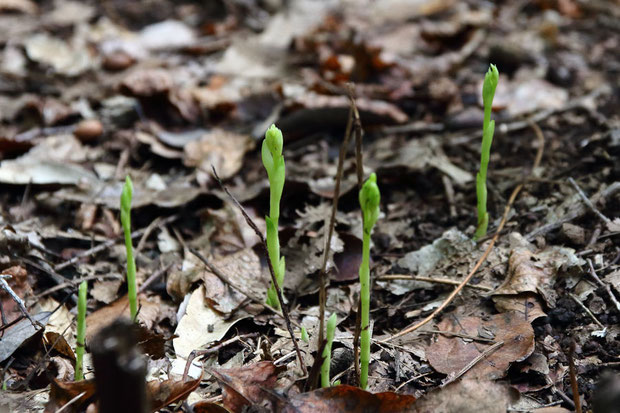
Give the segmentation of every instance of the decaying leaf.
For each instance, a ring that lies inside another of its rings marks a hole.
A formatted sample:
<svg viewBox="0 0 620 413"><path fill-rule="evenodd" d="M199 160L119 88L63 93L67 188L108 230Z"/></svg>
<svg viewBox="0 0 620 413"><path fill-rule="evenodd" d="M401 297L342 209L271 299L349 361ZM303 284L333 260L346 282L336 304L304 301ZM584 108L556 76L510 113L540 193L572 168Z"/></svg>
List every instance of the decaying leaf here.
<svg viewBox="0 0 620 413"><path fill-rule="evenodd" d="M8 328L0 338L0 363L9 357L26 341L32 337L42 329L42 327L33 325L31 321L25 318ZM39 323L43 326L51 316L51 312L42 312L31 317L35 323Z"/></svg>
<svg viewBox="0 0 620 413"><path fill-rule="evenodd" d="M420 413L505 413L513 400L518 396L505 384L490 381L480 380L464 379L440 389L435 390L419 400L416 404L413 412Z"/></svg>
<svg viewBox="0 0 620 413"><path fill-rule="evenodd" d="M201 377L195 380L185 381L176 380L154 381L149 381L147 384L147 397L149 401L151 410L152 412L156 412L165 407L173 403L183 400L200 385Z"/></svg>
<svg viewBox="0 0 620 413"><path fill-rule="evenodd" d="M494 343L503 342L503 345L484 357L465 373L465 377L472 379L492 380L503 377L511 362L523 360L534 351L534 332L529 320L524 319L524 315L513 311L488 317L467 317L449 316L439 324L438 329L442 331L454 332L459 334L493 340L493 342L478 342L471 339L439 334L436 340L426 349L426 357L434 369L449 376L458 373Z"/></svg>
<svg viewBox="0 0 620 413"><path fill-rule="evenodd" d="M63 382L52 379L51 382L50 399L45 408L45 413L53 413L75 398L82 394L78 399L71 404L69 411L74 412L78 412L90 403L96 391L94 379L78 381Z"/></svg>
<svg viewBox="0 0 620 413"><path fill-rule="evenodd" d="M241 412L245 408L255 405L270 405L273 397L268 390L273 389L276 383L278 369L271 361L263 361L257 363L238 368L226 369L214 369L209 372L215 376L222 387L223 399L224 406L231 411L236 412Z"/></svg>
<svg viewBox="0 0 620 413"><path fill-rule="evenodd" d="M175 331L176 338L173 341L173 346L178 357L187 359L191 352L211 343L222 339L231 326L242 318L234 318L226 320L208 306L206 299L204 286L201 286L192 292L185 313L181 319Z"/></svg>
<svg viewBox="0 0 620 413"><path fill-rule="evenodd" d="M336 387L325 388L306 393L297 394L290 397L288 402L282 411L284 413L311 413L320 412L343 413L361 413L365 412L388 413L396 413L415 412L414 405L416 398L410 395L406 395L389 392L378 393L374 394L363 390L357 387L346 385L334 386Z"/></svg>

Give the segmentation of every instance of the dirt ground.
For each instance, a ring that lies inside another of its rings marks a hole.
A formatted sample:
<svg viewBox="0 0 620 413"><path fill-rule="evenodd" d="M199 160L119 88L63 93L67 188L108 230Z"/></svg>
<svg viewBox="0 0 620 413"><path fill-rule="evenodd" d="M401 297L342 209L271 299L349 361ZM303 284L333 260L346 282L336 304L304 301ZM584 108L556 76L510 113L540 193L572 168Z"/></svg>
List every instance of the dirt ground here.
<svg viewBox="0 0 620 413"><path fill-rule="evenodd" d="M620 7L615 1L543 0L501 2L440 0L335 1L293 0L136 1L0 0L0 301L3 315L0 330L0 411L114 411L102 399L141 405L144 411L227 412L363 412L619 412L620 400L620 116ZM286 261L283 313L264 305L271 277L263 245L233 198L264 235L270 199L267 174L261 160L261 142L271 123L283 130L286 173L279 224L280 250ZM372 339L368 390L359 390L355 359L363 229L357 186L374 171L381 194L380 215L372 233L370 314ZM488 173L489 234L476 242L476 174L479 168L483 117L481 84L490 63L500 72L492 116L496 123ZM139 306L136 327L106 325L129 314L125 248L119 210L124 177L133 179L132 236L136 259ZM139 348L128 347L146 373L126 395L113 373L98 365L97 346L115 336L137 340ZM330 372L334 387L316 391L321 350L321 266L326 265L325 316L338 315ZM82 280L88 283L84 380L75 382L77 290ZM349 139L338 181L339 156L344 138ZM333 221L329 220L335 199L339 205ZM334 228L325 258L326 236Z"/></svg>

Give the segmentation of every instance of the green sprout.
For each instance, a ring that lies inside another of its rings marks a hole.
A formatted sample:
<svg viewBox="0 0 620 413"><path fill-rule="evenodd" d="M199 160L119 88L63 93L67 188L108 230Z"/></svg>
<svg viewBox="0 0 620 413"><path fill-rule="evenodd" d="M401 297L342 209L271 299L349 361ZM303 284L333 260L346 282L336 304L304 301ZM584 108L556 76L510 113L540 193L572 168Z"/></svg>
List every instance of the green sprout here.
<svg viewBox="0 0 620 413"><path fill-rule="evenodd" d="M75 381L83 380L83 357L85 349L86 320L85 322L87 306L87 282L83 281L80 285L78 291L78 297L77 330L76 362L75 371Z"/></svg>
<svg viewBox="0 0 620 413"><path fill-rule="evenodd" d="M270 214L265 218L266 222L267 232L266 239L269 258L272 265L277 284L280 288L283 283L285 271L285 262L284 257L280 257L280 248L278 232L278 225L280 210L280 202L282 195L285 178L285 165L284 158L282 154L283 144L283 138L282 133L274 124L267 131L262 146L262 161L267 173L270 186ZM280 308L280 304L277 293L276 287L272 283L267 294L267 305L277 309Z"/></svg>
<svg viewBox="0 0 620 413"><path fill-rule="evenodd" d="M323 363L321 367L321 385L323 388L330 387L330 375L331 353L333 340L334 338L336 325L337 321L337 317L336 313L332 313L330 317L327 322L326 329L326 344L325 344L322 356L323 356Z"/></svg>
<svg viewBox="0 0 620 413"><path fill-rule="evenodd" d="M304 342L309 343L309 338L308 333L306 328L302 326L301 329L301 338Z"/></svg>
<svg viewBox="0 0 620 413"><path fill-rule="evenodd" d="M359 199L362 210L363 218L363 238L362 261L360 266L359 273L361 288L360 294L361 308L360 360L361 365L360 380L360 387L366 390L368 378L368 371L370 356L370 341L369 318L370 296L370 273L369 269L370 253L370 240L372 229L378 218L379 214L380 192L376 182L376 174L372 173L369 178L363 185L359 193Z"/></svg>
<svg viewBox="0 0 620 413"><path fill-rule="evenodd" d="M481 157L480 168L476 177L476 183L477 203L478 219L477 228L473 238L477 240L486 235L489 219L487 208L487 189L486 185L487 171L490 155L490 151L494 134L495 122L491 119L492 103L499 78L499 74L495 65L491 64L489 69L485 76L482 90L484 110L483 133L481 152Z"/></svg>
<svg viewBox="0 0 620 413"><path fill-rule="evenodd" d="M127 175L121 196L121 220L124 232L127 260L127 273L128 295L131 319L135 321L137 314L137 301L136 278L136 266L133 254L133 250L131 232L131 206L133 190L132 180Z"/></svg>

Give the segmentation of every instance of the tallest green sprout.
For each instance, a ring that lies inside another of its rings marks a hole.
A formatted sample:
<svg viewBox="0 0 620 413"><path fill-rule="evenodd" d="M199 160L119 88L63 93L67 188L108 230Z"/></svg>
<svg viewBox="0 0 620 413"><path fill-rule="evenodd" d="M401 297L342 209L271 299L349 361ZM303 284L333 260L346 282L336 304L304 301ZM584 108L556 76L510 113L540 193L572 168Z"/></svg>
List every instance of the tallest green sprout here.
<svg viewBox="0 0 620 413"><path fill-rule="evenodd" d="M370 261L370 247L371 233L379 215L380 192L376 182L376 174L372 173L359 192L359 201L361 206L363 217L363 238L362 261L359 271L361 289L360 293L361 309L360 357L361 370L360 373L360 386L363 390L367 387L369 362L370 358L370 340L371 336L369 322L370 292L370 273L369 269Z"/></svg>
<svg viewBox="0 0 620 413"><path fill-rule="evenodd" d="M487 171L490 155L490 151L494 133L495 123L491 118L492 105L495 92L499 78L499 74L495 65L491 64L489 69L485 76L482 93L484 109L483 134L481 152L481 159L480 168L476 177L477 206L478 214L478 222L475 234L473 239L479 239L486 235L489 219L487 208L487 189L486 185Z"/></svg>
<svg viewBox="0 0 620 413"><path fill-rule="evenodd" d="M131 206L133 190L132 180L127 175L121 195L121 221L124 232L127 260L127 275L128 295L131 319L135 321L137 314L137 301L136 278L136 266L133 251L131 232Z"/></svg>
<svg viewBox="0 0 620 413"><path fill-rule="evenodd" d="M280 210L280 202L282 195L285 178L285 165L284 158L282 154L283 146L283 138L282 133L274 124L267 131L262 146L262 162L267 172L270 185L270 209L269 216L265 217L267 232L266 237L269 259L272 265L277 283L281 287L283 283L285 271L285 262L284 257L280 257L280 248L278 232L278 225ZM281 308L276 289L272 282L267 294L267 304L274 308Z"/></svg>

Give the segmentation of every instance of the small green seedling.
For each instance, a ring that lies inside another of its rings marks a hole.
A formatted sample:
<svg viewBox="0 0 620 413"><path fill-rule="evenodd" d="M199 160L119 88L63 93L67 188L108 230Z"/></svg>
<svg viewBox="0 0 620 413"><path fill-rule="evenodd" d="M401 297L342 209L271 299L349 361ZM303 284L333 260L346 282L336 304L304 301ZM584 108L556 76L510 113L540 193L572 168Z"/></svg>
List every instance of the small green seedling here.
<svg viewBox="0 0 620 413"><path fill-rule="evenodd" d="M499 78L499 74L495 65L491 64L489 69L485 76L482 93L484 109L483 134L481 150L481 157L480 168L476 177L476 185L477 201L478 221L477 228L474 237L476 240L486 235L489 219L487 208L487 189L486 185L487 171L490 155L490 151L494 133L495 123L491 118L492 105L495 92Z"/></svg>
<svg viewBox="0 0 620 413"><path fill-rule="evenodd" d="M127 273L128 295L131 319L135 321L137 316L137 300L136 277L136 266L133 254L133 250L131 232L131 206L133 190L132 180L127 175L121 196L121 220L124 232L127 260Z"/></svg>
<svg viewBox="0 0 620 413"><path fill-rule="evenodd" d="M78 301L77 324L77 336L76 357L75 376L75 381L83 380L83 357L85 349L86 322L87 298L87 282L83 281L80 285L78 291Z"/></svg>
<svg viewBox="0 0 620 413"><path fill-rule="evenodd" d="M331 355L333 339L334 339L336 325L337 321L337 317L336 313L332 313L330 317L327 322L326 329L326 343L322 354L323 358L323 363L321 367L321 385L323 388L330 387L330 373Z"/></svg>
<svg viewBox="0 0 620 413"><path fill-rule="evenodd" d="M370 284L370 273L369 269L371 232L379 216L380 192L376 182L376 174L372 173L369 178L363 185L359 193L359 199L362 210L363 218L363 240L362 261L360 266L359 273L361 288L360 294L361 306L360 360L361 367L360 378L360 387L366 390L368 378L368 371L370 355L370 340L371 336L369 328Z"/></svg>
<svg viewBox="0 0 620 413"><path fill-rule="evenodd" d="M268 253L270 261L273 267L274 273L278 286L282 286L285 273L285 262L284 257L280 257L280 248L278 232L278 225L280 210L280 202L282 195L285 178L285 165L284 158L282 154L283 144L283 138L282 133L274 124L267 131L262 146L262 161L267 173L270 186L270 211L269 216L265 217L267 230L266 240L268 249ZM281 307L277 294L276 287L272 284L268 290L266 303L270 306L277 309Z"/></svg>
<svg viewBox="0 0 620 413"><path fill-rule="evenodd" d="M309 338L308 333L306 328L302 326L301 329L301 340L307 343L309 343Z"/></svg>

